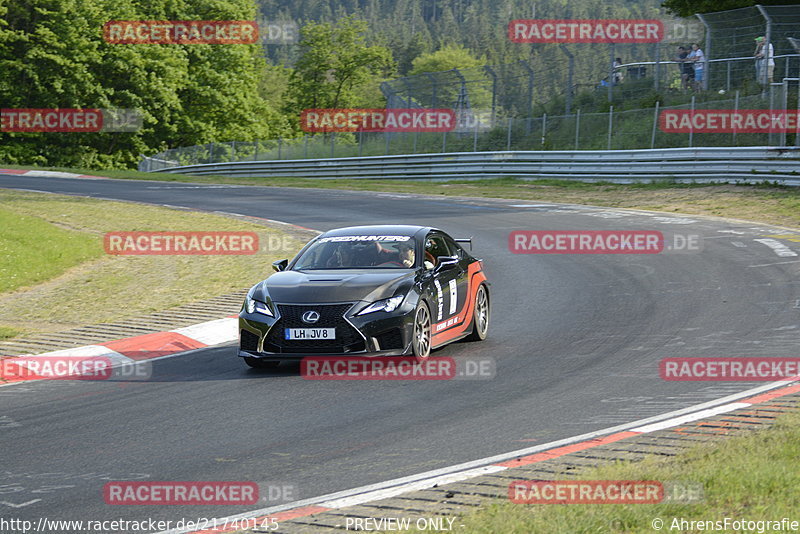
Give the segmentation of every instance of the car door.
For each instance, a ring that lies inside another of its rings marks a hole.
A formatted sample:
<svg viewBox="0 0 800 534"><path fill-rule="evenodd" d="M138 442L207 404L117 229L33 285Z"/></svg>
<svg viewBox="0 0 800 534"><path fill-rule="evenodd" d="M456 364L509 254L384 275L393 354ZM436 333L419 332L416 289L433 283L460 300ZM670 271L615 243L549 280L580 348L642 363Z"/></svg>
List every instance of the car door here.
<svg viewBox="0 0 800 534"><path fill-rule="evenodd" d="M473 261L463 248L449 236L445 235L444 240L450 251L450 255L458 258L458 263L454 273L454 277L456 282L456 292L455 297L456 303L455 310L455 314L459 313L463 310L469 297L469 264Z"/></svg>
<svg viewBox="0 0 800 534"><path fill-rule="evenodd" d="M434 305L432 310L434 334L441 332L453 325L456 316L460 308L459 303L463 304L463 295L459 299L459 279L463 274L463 270L459 264L443 267L439 265L439 258L443 256L449 256L453 255L447 243L443 234L436 232L430 232L425 240L425 260L433 263L433 287Z"/></svg>

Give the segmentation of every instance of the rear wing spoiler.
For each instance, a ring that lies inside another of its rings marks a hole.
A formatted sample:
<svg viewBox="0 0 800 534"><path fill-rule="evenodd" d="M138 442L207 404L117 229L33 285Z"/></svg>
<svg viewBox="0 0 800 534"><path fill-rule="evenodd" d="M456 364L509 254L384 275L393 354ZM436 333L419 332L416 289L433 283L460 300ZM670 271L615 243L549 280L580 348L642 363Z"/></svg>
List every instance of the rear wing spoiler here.
<svg viewBox="0 0 800 534"><path fill-rule="evenodd" d="M472 237L468 237L470 238L459 238L453 239L458 243L469 243L469 250L472 251Z"/></svg>

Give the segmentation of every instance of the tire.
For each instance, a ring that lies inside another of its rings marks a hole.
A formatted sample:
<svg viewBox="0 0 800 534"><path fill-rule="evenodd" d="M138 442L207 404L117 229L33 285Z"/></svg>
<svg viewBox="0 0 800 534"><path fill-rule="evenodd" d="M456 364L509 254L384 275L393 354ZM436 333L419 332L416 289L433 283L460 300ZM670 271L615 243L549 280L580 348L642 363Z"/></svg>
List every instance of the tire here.
<svg viewBox="0 0 800 534"><path fill-rule="evenodd" d="M481 284L476 292L473 315L473 328L472 332L466 339L469 341L481 341L485 340L488 334L490 315L489 297L485 285Z"/></svg>
<svg viewBox="0 0 800 534"><path fill-rule="evenodd" d="M258 358L250 357L243 357L244 361L249 367L257 369L273 369L277 368L280 364L280 362L276 361L263 360Z"/></svg>
<svg viewBox="0 0 800 534"><path fill-rule="evenodd" d="M431 317L429 309L427 305L424 301L420 301L414 313L414 320L412 340L412 346L413 354L417 362L424 362L429 358L431 349L432 333Z"/></svg>

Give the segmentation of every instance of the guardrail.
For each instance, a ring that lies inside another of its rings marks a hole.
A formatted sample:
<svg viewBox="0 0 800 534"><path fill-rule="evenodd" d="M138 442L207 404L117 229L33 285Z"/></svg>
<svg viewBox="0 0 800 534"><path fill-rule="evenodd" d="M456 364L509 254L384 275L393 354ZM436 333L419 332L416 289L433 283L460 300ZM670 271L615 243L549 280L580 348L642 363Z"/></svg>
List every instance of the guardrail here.
<svg viewBox="0 0 800 534"><path fill-rule="evenodd" d="M787 185L800 185L800 147L711 147L707 148L690 148L596 151L526 151L428 154L304 160L250 161L179 166L162 169L153 172L182 173L197 175L222 175L244 177L295 177L319 179L403 179L426 180L479 179L506 177L529 179L555 178L588 181L644 182L668 178L684 182L705 182L718 181L752 183L777 182Z"/></svg>

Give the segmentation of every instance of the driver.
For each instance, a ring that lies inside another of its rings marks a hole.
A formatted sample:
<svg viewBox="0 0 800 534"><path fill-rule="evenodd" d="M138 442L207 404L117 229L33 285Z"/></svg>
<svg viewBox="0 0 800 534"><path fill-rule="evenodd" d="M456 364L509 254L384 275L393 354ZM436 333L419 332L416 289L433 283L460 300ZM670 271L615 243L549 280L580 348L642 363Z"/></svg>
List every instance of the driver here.
<svg viewBox="0 0 800 534"><path fill-rule="evenodd" d="M404 267L409 268L413 267L415 262L415 253L413 243L409 241L405 242L400 242L397 246L399 253L399 261Z"/></svg>

